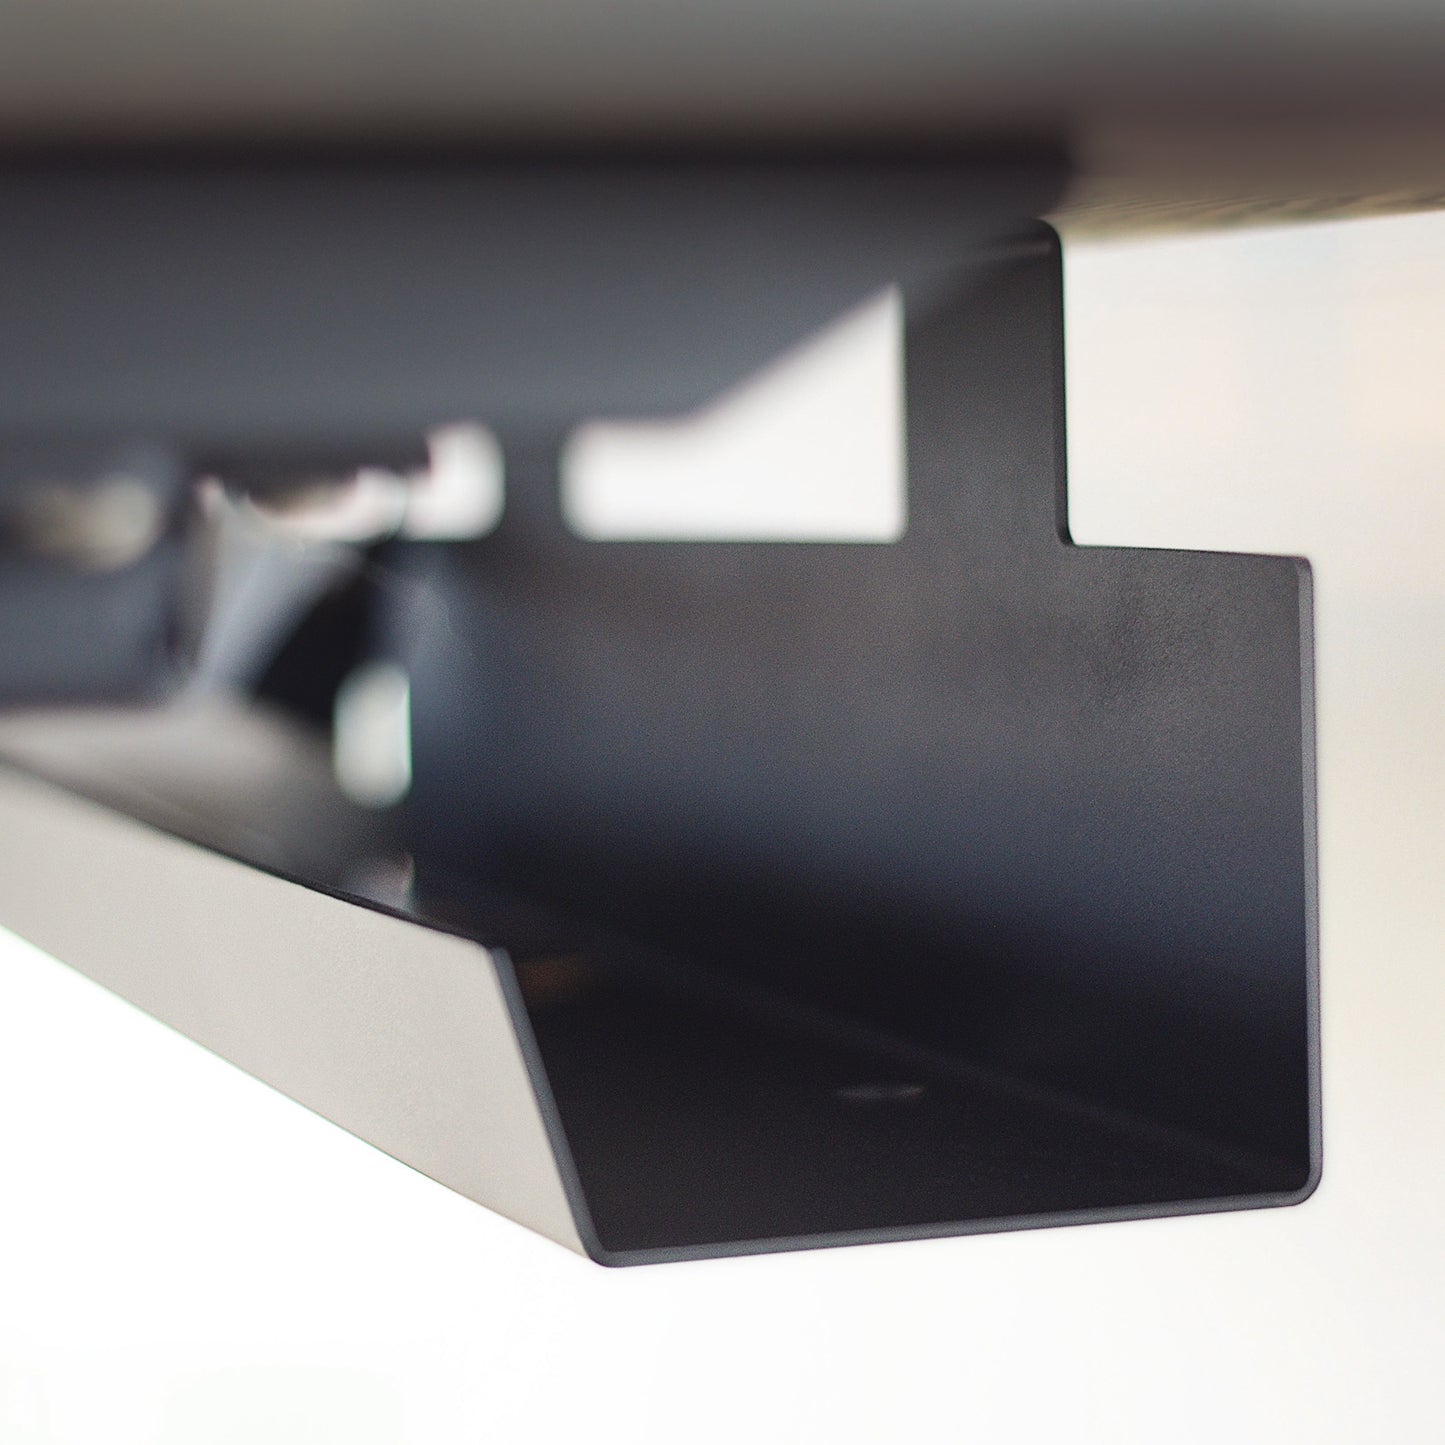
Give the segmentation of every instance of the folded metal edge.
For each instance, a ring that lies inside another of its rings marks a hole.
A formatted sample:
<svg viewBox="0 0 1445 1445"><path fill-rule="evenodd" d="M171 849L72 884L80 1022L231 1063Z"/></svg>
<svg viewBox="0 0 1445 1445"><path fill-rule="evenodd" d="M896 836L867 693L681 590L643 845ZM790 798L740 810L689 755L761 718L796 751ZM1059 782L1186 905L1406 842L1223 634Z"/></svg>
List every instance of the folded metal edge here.
<svg viewBox="0 0 1445 1445"><path fill-rule="evenodd" d="M447 1187L583 1255L590 1231L563 1142L546 1117L545 1087L507 961L474 941L314 890L196 846L6 766L0 766L0 922L47 952L293 1099Z"/></svg>

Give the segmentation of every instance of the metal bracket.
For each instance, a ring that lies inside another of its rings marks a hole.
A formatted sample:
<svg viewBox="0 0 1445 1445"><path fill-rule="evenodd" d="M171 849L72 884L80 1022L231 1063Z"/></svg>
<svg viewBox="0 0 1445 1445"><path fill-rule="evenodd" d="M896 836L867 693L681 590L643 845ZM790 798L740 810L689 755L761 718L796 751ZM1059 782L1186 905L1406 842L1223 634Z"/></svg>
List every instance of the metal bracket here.
<svg viewBox="0 0 1445 1445"><path fill-rule="evenodd" d="M588 542L567 531L557 502L557 420L519 415L507 426L509 506L495 534L468 545L392 544L389 563L411 580L373 614L372 644L411 676L415 781L397 821L417 868L417 915L386 918L107 816L95 877L135 858L108 933L146 939L138 950L81 930L65 892L70 843L7 828L0 916L96 977L409 1163L611 1263L1297 1202L1319 1178L1309 566L1295 559L1072 546L1065 524L1061 267L1053 233L994 217L934 266L905 278L908 529L896 545ZM7 784L7 808L80 821L79 806L32 784ZM492 1067L528 1138L483 1126ZM448 625L423 627L405 599L418 597ZM204 928L237 930L204 962ZM519 1178L551 1181L517 1204ZM419 1144L431 1110L451 1123Z"/></svg>

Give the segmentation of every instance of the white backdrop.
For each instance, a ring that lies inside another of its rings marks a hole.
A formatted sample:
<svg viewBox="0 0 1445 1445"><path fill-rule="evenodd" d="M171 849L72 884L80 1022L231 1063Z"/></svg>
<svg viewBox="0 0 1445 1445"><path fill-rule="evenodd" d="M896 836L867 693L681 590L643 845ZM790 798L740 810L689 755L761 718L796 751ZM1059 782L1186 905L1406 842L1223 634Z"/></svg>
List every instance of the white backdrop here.
<svg viewBox="0 0 1445 1445"><path fill-rule="evenodd" d="M1445 1439L1445 667L1445 216L1076 249L1068 257L1071 519L1077 541L1301 552L1315 560L1317 588L1326 1169L1323 1185L1301 1208L616 1271L598 1268L452 1195L285 1100L21 942L0 934L0 1440L6 1445L251 1445L586 1441L651 1442L791 1441L1408 1442Z"/></svg>

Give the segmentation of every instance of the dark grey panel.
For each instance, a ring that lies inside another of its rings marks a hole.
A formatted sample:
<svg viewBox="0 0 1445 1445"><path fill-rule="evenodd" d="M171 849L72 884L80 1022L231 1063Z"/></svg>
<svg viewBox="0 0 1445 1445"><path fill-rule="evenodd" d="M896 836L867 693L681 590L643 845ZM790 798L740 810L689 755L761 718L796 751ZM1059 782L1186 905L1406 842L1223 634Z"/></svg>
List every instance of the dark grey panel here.
<svg viewBox="0 0 1445 1445"><path fill-rule="evenodd" d="M295 162L18 163L0 170L0 430L158 436L228 461L236 448L388 453L430 425L459 419L558 424L595 414L678 411L699 403L890 280L928 278L1004 219L1047 209L1062 186L1062 164L1046 153L978 160L709 162Z"/></svg>

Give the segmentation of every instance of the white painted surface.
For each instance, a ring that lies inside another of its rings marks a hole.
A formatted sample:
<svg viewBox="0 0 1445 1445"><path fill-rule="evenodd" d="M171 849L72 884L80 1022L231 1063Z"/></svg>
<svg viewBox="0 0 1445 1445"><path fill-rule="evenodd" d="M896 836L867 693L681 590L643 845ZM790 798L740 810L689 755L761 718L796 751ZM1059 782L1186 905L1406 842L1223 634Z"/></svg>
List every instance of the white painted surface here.
<svg viewBox="0 0 1445 1445"><path fill-rule="evenodd" d="M1445 577L1445 406L1445 224L1427 218L1077 253L1069 262L1073 523L1080 540L1304 551L1315 559L1319 645L1326 1172L1320 1191L1302 1208L607 1272L466 1202L308 1114L17 941L0 954L0 1440L111 1445L522 1442L1088 1442L1116 1445L1434 1441L1445 1426L1445 845Z"/></svg>
<svg viewBox="0 0 1445 1445"><path fill-rule="evenodd" d="M697 412L677 418L586 422L569 436L560 459L563 515L578 535L595 540L649 540L894 542L906 526L905 427L902 377L903 299L898 288L887 288Z"/></svg>

